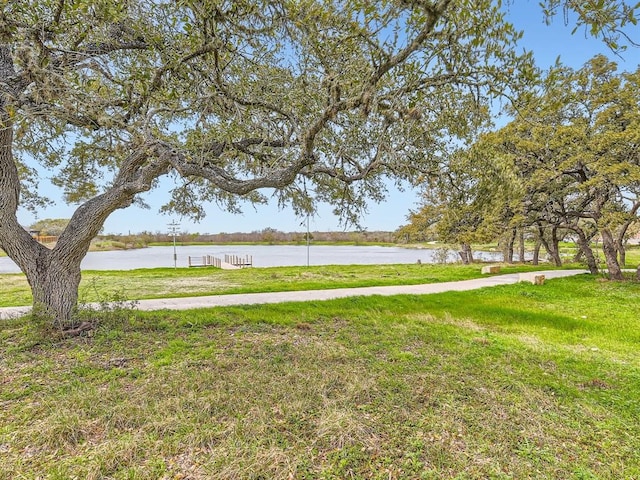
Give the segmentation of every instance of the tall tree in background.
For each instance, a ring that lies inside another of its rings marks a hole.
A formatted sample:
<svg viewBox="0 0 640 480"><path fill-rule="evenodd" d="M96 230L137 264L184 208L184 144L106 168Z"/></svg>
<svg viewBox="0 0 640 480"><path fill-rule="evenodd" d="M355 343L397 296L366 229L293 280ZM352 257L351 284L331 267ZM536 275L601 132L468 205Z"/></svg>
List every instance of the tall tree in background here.
<svg viewBox="0 0 640 480"><path fill-rule="evenodd" d="M399 233L414 233L421 228L430 231L433 237L445 243L458 243L461 249L459 254L464 264L474 262L471 244L489 242L499 237L508 227L513 214L509 208L509 197L513 188L517 188L509 177L511 172L502 168L499 162L494 162L493 158L481 156L485 153L473 148L460 148L444 158L440 165L425 176L422 184L421 207L416 211L410 212L408 225L402 228Z"/></svg>
<svg viewBox="0 0 640 480"><path fill-rule="evenodd" d="M497 132L486 136L481 142L493 144L504 155L503 160L511 163L522 184L523 195L519 200L528 223L542 229L563 230L571 232L580 248L592 273L599 270L590 241L599 235L610 277L622 279L621 267L624 263L624 238L630 225L636 220L640 204L640 71L618 74L616 64L601 56L596 56L579 70L561 67L554 68L546 78L544 88L539 96L530 97L521 105L514 121Z"/></svg>
<svg viewBox="0 0 640 480"><path fill-rule="evenodd" d="M466 243L495 240L501 231L512 232L508 258L514 256L512 243L517 232L530 227L558 266L562 264L558 244L567 236L574 238L591 272L596 273L600 270L591 241L598 239L601 243L609 275L615 279L622 279L621 267L625 263L624 240L629 228L638 218L640 201L640 71L618 74L616 64L601 56L596 56L579 70L558 66L550 71L539 92L525 95L512 111L514 120L497 131L480 135L473 145L447 158L435 175L428 176L425 185L424 205L420 211L411 213L410 222L426 224L428 218L441 241Z"/></svg>

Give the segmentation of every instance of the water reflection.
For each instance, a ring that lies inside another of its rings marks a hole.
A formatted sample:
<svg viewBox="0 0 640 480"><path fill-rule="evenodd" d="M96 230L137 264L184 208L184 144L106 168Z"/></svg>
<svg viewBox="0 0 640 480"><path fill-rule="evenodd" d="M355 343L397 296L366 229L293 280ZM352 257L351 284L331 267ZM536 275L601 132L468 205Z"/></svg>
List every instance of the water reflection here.
<svg viewBox="0 0 640 480"><path fill-rule="evenodd" d="M366 246L316 246L312 245L309 250L309 265L352 264L385 264L434 263L435 251L430 249L413 249L394 247ZM188 256L199 257L210 255L223 258L225 254L243 256L252 255L254 267L289 266L307 266L307 247L303 245L296 246L266 245L213 245L209 246L177 246L177 267L188 267ZM89 252L80 265L83 270L127 270L141 268L173 267L173 246L167 246L130 250L122 250L102 252ZM19 268L7 257L0 257L0 273L19 273ZM479 260L495 261L501 259L498 254L487 252L474 252L474 256ZM451 250L448 261L457 262L457 254Z"/></svg>

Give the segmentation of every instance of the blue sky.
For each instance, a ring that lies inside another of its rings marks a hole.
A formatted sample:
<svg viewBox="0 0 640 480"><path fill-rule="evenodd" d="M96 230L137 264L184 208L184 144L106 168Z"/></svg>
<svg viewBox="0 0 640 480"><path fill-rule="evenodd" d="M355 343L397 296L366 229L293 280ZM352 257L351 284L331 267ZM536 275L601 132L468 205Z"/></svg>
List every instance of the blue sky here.
<svg viewBox="0 0 640 480"><path fill-rule="evenodd" d="M207 207L207 216L199 223L160 214L158 210L166 198L166 191L172 187L171 180L165 180L161 187L145 196L145 201L151 206L150 210L132 207L114 212L105 222L104 233L166 232L168 224L175 220L179 223L181 231L191 233L248 232L270 228L286 231L302 231L306 228L304 219L297 217L291 209L279 210L275 201L268 205L253 206L248 204L243 208L244 214L230 214L213 205ZM558 55L564 64L578 68L595 55L601 53L610 57L618 63L620 72L635 70L640 63L640 47L631 47L617 58L601 41L588 37L582 29L571 35L572 26L565 26L562 15L554 19L550 27L544 23L542 13L537 1L516 0L509 8L508 18L525 33L521 43L522 48L533 51L538 67L547 68L554 64ZM418 192L410 189L402 192L390 185L388 199L382 204L370 203L368 214L361 221L362 227L369 231L383 230L392 231L405 223L409 210L417 208ZM343 230L329 205L321 205L317 216L310 219L310 230L315 231L330 231ZM70 218L75 207L65 205L60 201L57 205L40 212L37 218ZM21 210L17 216L23 225L28 226L36 220L31 213ZM42 182L43 193L53 199L57 198L55 190Z"/></svg>

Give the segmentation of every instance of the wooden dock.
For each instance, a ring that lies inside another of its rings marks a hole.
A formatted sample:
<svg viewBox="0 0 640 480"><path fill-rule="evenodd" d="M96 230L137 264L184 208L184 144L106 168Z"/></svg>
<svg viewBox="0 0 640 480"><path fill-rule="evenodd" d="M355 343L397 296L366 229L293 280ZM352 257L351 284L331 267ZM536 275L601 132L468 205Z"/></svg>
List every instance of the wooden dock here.
<svg viewBox="0 0 640 480"><path fill-rule="evenodd" d="M221 261L219 258L209 255L203 256L188 256L188 267L211 267L222 268Z"/></svg>
<svg viewBox="0 0 640 480"><path fill-rule="evenodd" d="M252 267L252 256L248 255L244 257L233 255L226 255L225 253L224 260L214 256L209 255L199 256L188 256L188 267L211 267L223 269L230 269Z"/></svg>
<svg viewBox="0 0 640 480"><path fill-rule="evenodd" d="M247 267L252 267L252 256L248 255L244 257L233 255L225 255L224 262L231 265L242 268Z"/></svg>

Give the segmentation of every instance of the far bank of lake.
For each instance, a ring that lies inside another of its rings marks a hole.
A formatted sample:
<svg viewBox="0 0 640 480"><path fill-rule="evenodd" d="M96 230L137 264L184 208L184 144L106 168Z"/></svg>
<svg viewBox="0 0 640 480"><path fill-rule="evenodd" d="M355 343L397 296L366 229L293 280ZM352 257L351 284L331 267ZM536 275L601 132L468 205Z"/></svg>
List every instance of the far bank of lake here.
<svg viewBox="0 0 640 480"><path fill-rule="evenodd" d="M304 245L199 245L197 246L177 246L175 250L177 258L177 267L188 267L188 257L200 257L208 255L221 258L226 255L251 256L255 267L322 265L381 264L436 263L437 250L428 249L374 246L360 246L312 245L308 248ZM140 268L174 267L174 246L159 246L139 249L89 252L81 264L82 270L128 270ZM8 257L0 257L0 273L20 273L19 267ZM502 254L490 252L474 252L477 259L489 261L498 261ZM456 251L449 251L448 262L456 262L458 258Z"/></svg>

